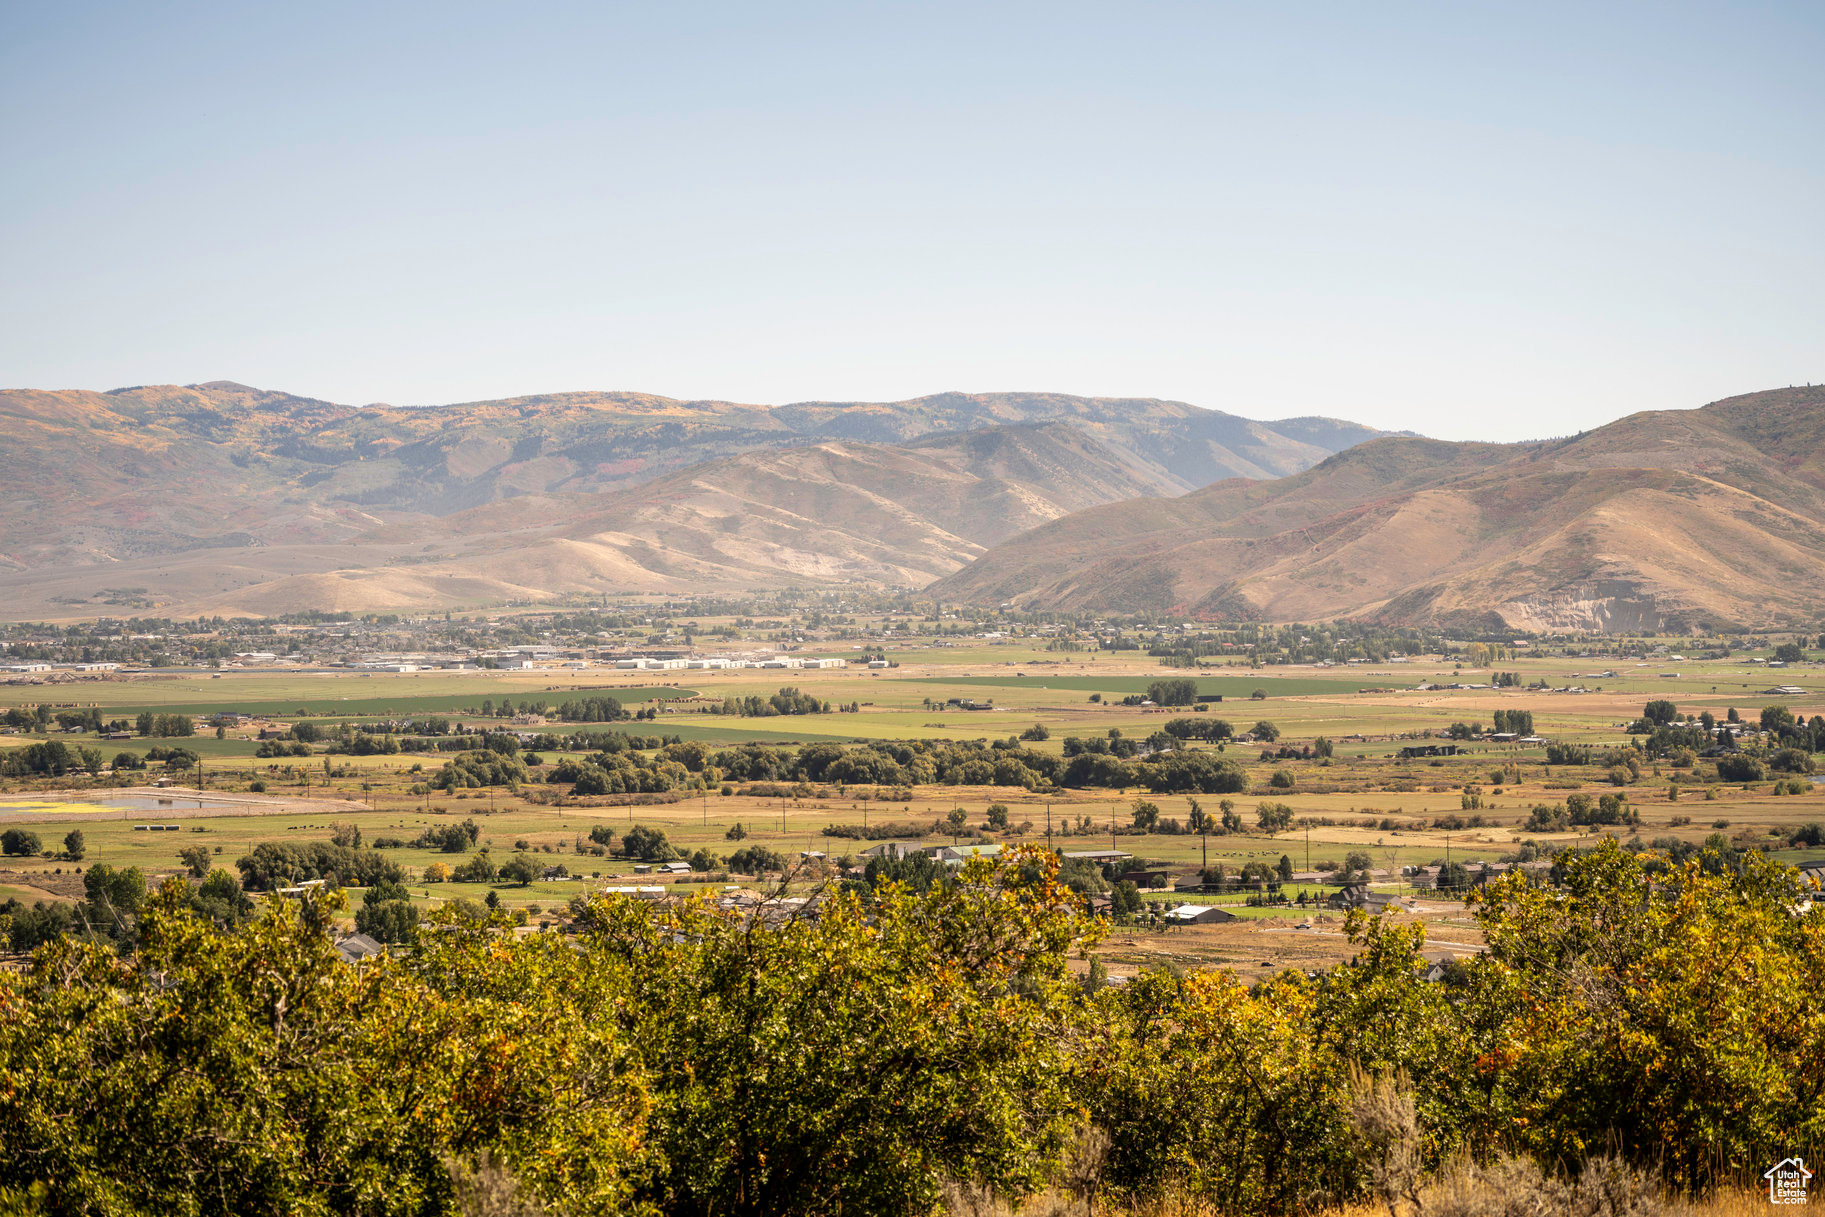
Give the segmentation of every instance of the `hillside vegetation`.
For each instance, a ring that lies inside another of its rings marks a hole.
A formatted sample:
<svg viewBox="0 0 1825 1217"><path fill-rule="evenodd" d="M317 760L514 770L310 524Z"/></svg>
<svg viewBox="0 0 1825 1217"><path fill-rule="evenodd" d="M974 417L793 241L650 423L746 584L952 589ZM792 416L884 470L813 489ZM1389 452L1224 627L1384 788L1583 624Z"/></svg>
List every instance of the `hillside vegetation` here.
<svg viewBox="0 0 1825 1217"><path fill-rule="evenodd" d="M1695 410L1641 413L1569 439L1517 445L1451 443L1392 435L1369 440L1296 475L1272 481L1229 479L1173 500L1145 499L1094 507L1012 539L931 589L942 598L1036 608L1124 611L1147 608L1225 620L1316 620L1351 616L1396 624L1449 623L1471 628L1648 630L1737 625L1772 627L1816 621L1825 575L1825 387L1753 393Z"/></svg>

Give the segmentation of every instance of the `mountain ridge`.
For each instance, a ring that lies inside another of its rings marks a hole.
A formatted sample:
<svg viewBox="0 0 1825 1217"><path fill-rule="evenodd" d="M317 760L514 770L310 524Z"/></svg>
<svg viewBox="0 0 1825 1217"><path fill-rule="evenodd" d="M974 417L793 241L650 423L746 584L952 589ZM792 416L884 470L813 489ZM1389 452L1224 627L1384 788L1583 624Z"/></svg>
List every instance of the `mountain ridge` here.
<svg viewBox="0 0 1825 1217"><path fill-rule="evenodd" d="M1010 540L930 589L946 599L1092 611L1144 608L1222 619L1299 620L1357 617L1397 624L1453 622L1476 628L1553 629L1674 628L1684 624L1773 625L1816 622L1825 576L1825 389L1809 387L1740 395L1693 410L1643 412L1559 441L1493 445L1383 436L1345 450L1300 473L1270 482L1222 481L1176 499L1100 505Z"/></svg>
<svg viewBox="0 0 1825 1217"><path fill-rule="evenodd" d="M1295 439L1238 416L1152 399L1009 393L932 395L903 402L754 405L623 392L569 392L431 407L351 406L224 381L117 388L113 391L0 391L0 456L17 474L1 498L0 585L21 612L92 601L98 589L143 586L145 602L229 611L271 603L283 580L309 580L285 595L330 588L354 607L401 607L437 595L492 599L567 594L567 579L545 564L564 546L582 587L617 580L668 591L690 572L725 586L782 579L923 582L946 573L1010 532L1110 498L1180 493L1227 473L1266 477L1305 467L1329 454L1324 444L1378 434L1348 422L1302 419ZM828 471L739 458L831 443L876 445L839 454L853 478L889 477L896 493L936 514L913 525ZM487 534L523 537L541 502L609 522L596 533L546 537L549 552L517 559L527 578L497 567L503 551ZM827 485L821 494L883 531L843 533L820 561L816 516L776 511L754 487L767 478L782 501L806 490L795 478ZM669 520L623 496L695 469L678 487L703 518ZM449 570L398 538L418 531L498 562L491 571ZM705 538L702 520L746 514L754 520L723 527L758 545L752 568ZM1020 434L1049 454L996 472L993 452L970 453L947 437L966 435L1018 457ZM941 487L965 473L979 498L966 512L942 495L921 497L920 476ZM717 502L702 469L729 460L736 493ZM1010 525L997 529L948 527L971 516ZM902 554L878 543L886 535L912 547ZM1039 483L1062 477L1056 495Z"/></svg>

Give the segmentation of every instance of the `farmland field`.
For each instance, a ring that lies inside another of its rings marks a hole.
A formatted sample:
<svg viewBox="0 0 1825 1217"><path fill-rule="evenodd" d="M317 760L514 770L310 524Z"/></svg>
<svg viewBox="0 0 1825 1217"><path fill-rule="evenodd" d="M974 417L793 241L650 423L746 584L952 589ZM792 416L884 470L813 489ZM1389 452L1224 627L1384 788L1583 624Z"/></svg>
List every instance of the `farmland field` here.
<svg viewBox="0 0 1825 1217"><path fill-rule="evenodd" d="M1774 795L1772 782L1693 782L1688 769L1678 802L1667 797L1675 770L1647 763L1625 788L1638 825L1537 833L1520 831L1531 807L1619 789L1599 766L1547 766L1543 746L1466 740L1458 757L1400 760L1402 741L1443 735L1454 722L1488 722L1496 710L1528 709L1541 736L1600 747L1623 745L1646 699L1666 697L1688 712L1759 714L1766 674L1732 660L1682 664L1678 679L1636 668L1597 679L1591 660L1518 660L1504 666L1547 688L1432 688L1475 678L1438 661L1328 668L1207 669L1195 675L1199 692L1225 698L1200 709L1112 705L1160 680L1188 675L1135 655L1021 668L1005 648L909 651L889 670L691 672L691 686L633 682L591 672L169 674L58 685L49 701L57 707L100 707L104 715L236 712L253 723L171 740L101 741L106 756L180 746L201 756L203 797L242 801L186 807L180 791L137 793L172 804L103 805L113 786L148 782L160 766L103 779L11 780L0 794L0 822L36 831L47 854L5 860L0 885L40 894L94 863L138 866L152 876L180 873L179 849L202 844L225 869L260 844L327 841L334 822L359 828L363 840L415 841L429 829L474 820L480 847L500 861L521 851L572 876L519 884L423 882L428 867L465 858L407 844L385 851L406 870L413 901L425 907L489 896L534 918L556 916L573 895L611 883L652 882L630 859L590 841L591 829L654 828L685 858L759 844L788 858L802 887L853 861L884 823L923 843L1048 841L1059 850L1114 848L1182 878L1204 866L1289 865L1299 877L1283 891L1321 899L1329 869L1354 852L1370 858L1379 887L1402 890L1402 868L1498 860L1589 841L1595 833L1696 842L1717 832L1793 862L1825 853L1785 848L1798 826L1825 818L1825 789ZM259 728L280 729L304 712L320 723L437 714L477 727L503 723L474 715L481 702L559 701L589 694L656 708L651 723L504 725L506 729L556 734L614 730L721 746L995 741L1029 733L1021 748L1061 757L1067 738L1148 737L1173 717L1229 721L1239 733L1266 719L1296 751L1325 736L1332 756L1259 759L1260 744L1191 745L1244 765L1250 790L1227 797L1243 819L1240 831L1200 835L1182 830L1197 803L1213 815L1221 798L1117 789L926 785L897 789L798 782L777 798L737 781L646 796L578 796L548 778L557 755L542 756L525 783L485 789L426 789L448 752L256 758ZM1245 920L1162 931L1122 931L1106 949L1119 967L1165 954L1262 970L1338 954L1346 941L1332 929L1293 930L1307 910L1248 907L1240 892L1215 896ZM788 684L831 703L837 712L752 718L705 713L725 697L767 696ZM1288 805L1294 827L1270 834L1255 825L1259 803ZM1434 900L1419 912L1449 938L1462 917ZM80 865L55 856L70 825L86 836ZM1825 696L1781 698L1800 717L1825 712ZM719 874L667 882L677 892L721 888ZM1162 831L1135 830L1136 805L1154 806ZM168 807L177 833L136 830ZM966 711L945 700L988 697L994 710ZM19 732L0 739L14 748L50 737ZM31 692L13 688L0 704L32 705ZM1006 807L1006 830L990 827L990 805ZM175 779L186 789L199 783L194 769ZM956 834L945 820L956 809L964 819Z"/></svg>
<svg viewBox="0 0 1825 1217"><path fill-rule="evenodd" d="M349 672L345 673L264 675L195 673L125 681L86 682L67 699L55 699L58 706L101 708L108 716L154 713L211 713L225 709L251 715L312 715L350 718L459 713L477 706L483 699L544 700L554 704L574 698L609 695L625 703L694 696L695 689L673 685L613 684L596 675L591 681L553 682L552 673L531 677L524 673L393 674ZM0 708L39 700L8 695L12 689L0 691Z"/></svg>

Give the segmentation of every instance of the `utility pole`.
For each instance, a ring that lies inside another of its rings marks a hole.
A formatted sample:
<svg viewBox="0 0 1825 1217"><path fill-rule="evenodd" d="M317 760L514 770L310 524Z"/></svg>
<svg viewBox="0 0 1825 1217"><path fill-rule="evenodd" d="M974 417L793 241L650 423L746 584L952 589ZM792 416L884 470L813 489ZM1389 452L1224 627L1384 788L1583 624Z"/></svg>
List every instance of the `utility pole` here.
<svg viewBox="0 0 1825 1217"><path fill-rule="evenodd" d="M1311 870L1310 845L1310 827L1308 823L1305 827L1305 861L1308 874Z"/></svg>
<svg viewBox="0 0 1825 1217"><path fill-rule="evenodd" d="M1049 802L1046 807L1047 815L1047 823L1046 834L1048 850L1053 849L1052 807Z"/></svg>

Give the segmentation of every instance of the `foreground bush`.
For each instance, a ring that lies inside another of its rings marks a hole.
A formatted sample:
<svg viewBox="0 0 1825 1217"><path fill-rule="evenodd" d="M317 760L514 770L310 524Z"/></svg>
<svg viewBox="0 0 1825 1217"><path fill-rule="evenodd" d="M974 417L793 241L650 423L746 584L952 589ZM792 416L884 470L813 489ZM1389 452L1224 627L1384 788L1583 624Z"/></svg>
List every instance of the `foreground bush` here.
<svg viewBox="0 0 1825 1217"><path fill-rule="evenodd" d="M1513 873L1470 896L1489 950L1423 980L1423 926L1351 915L1357 957L1315 978L1292 972L1248 988L1228 973L1149 974L1091 995L1067 968L1097 937L1045 850L1027 846L916 888L890 879L737 911L701 899L653 907L621 897L576 900L574 936L513 937L500 921L432 927L398 958L344 966L324 930L338 903L273 902L251 923L205 915L182 880L160 889L119 943L58 938L38 950L29 976L0 976L0 1208L34 1190L55 1213L445 1213L481 1191L553 1213L921 1214L962 1195L1000 1209L1038 1192L1141 1209L1169 1201L1189 1212L1291 1213L1378 1199L1386 1211L1499 1212L1503 1196L1539 1198L1530 1212L1649 1211L1648 1172L1680 1192L1743 1179L1825 1140L1825 903L1782 866L1710 850L1676 864L1606 843L1557 861L1553 888Z"/></svg>
<svg viewBox="0 0 1825 1217"><path fill-rule="evenodd" d="M186 908L188 889L179 881L159 891L141 915L141 954L124 961L102 946L65 939L39 950L30 975L0 980L0 1190L36 1190L56 1213L432 1213L448 1211L453 1189L447 1163L489 1151L511 1166L531 1195L562 1203L553 1212L626 1212L647 1101L638 1070L602 1009L611 996L602 976L555 937L504 944L486 932L450 928L406 961L375 961L353 970L334 953L321 919L333 909L280 901L238 934L220 934Z"/></svg>
<svg viewBox="0 0 1825 1217"><path fill-rule="evenodd" d="M814 920L788 904L751 917L692 902L655 913L628 900L592 901L577 909L590 960L627 980L619 1024L650 1076L652 1173L639 1194L671 1213L919 1213L931 1211L947 1179L972 1179L1003 1193L1020 1194L1044 1187L1078 1120L1072 1082L1086 1007L1066 960L1089 945L1094 924L1079 914L1076 895L1058 882L1054 856L1030 846L1004 865L973 861L960 883L934 886L924 893L891 883L869 894L837 890L818 903Z"/></svg>

